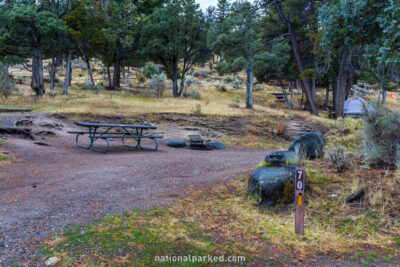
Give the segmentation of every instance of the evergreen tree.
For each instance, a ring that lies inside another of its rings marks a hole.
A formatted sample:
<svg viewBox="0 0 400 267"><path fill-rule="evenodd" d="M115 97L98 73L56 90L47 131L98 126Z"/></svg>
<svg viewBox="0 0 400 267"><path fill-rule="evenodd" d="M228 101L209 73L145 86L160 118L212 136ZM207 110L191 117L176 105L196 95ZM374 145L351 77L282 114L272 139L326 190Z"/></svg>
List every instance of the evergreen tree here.
<svg viewBox="0 0 400 267"><path fill-rule="evenodd" d="M145 55L155 62L163 65L167 71L167 75L173 82L173 96L179 96L183 93L186 73L194 64L202 61L202 53L206 46L206 30L204 17L198 5L194 0L171 0L164 6L155 10L151 16L148 23L143 28L141 41L144 47L143 51ZM181 77L180 88L178 85L178 77ZM178 69L181 62L183 69Z"/></svg>

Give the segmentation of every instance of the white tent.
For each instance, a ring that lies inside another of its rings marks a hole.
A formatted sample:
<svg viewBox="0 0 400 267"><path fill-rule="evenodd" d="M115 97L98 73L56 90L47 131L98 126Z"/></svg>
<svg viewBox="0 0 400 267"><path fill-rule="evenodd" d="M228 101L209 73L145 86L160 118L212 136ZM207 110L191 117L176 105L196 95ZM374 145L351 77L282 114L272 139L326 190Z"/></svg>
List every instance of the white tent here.
<svg viewBox="0 0 400 267"><path fill-rule="evenodd" d="M357 117L361 117L365 115L364 106L365 100L360 98L350 98L352 99L347 99L344 104L344 115L346 116Z"/></svg>

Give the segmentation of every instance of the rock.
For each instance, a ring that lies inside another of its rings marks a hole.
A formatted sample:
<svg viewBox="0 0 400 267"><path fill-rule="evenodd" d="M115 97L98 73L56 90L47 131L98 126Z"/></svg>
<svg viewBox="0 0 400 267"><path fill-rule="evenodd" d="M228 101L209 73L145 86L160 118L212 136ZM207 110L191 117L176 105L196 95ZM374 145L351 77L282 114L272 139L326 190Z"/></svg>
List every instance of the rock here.
<svg viewBox="0 0 400 267"><path fill-rule="evenodd" d="M255 195L259 204L265 204L270 207L279 203L289 203L293 202L294 190L294 170L300 165L294 164L283 167L263 167L258 169L253 172L249 179L248 184L248 191Z"/></svg>
<svg viewBox="0 0 400 267"><path fill-rule="evenodd" d="M54 256L49 258L45 261L45 264L48 266L52 266L59 262L62 259L56 256Z"/></svg>
<svg viewBox="0 0 400 267"><path fill-rule="evenodd" d="M23 120L18 120L14 122L14 126L17 127L31 127L33 125L33 121L28 119L21 119Z"/></svg>
<svg viewBox="0 0 400 267"><path fill-rule="evenodd" d="M186 144L182 141L176 140L172 140L168 142L167 145L167 146L177 148L182 148L186 147Z"/></svg>
<svg viewBox="0 0 400 267"><path fill-rule="evenodd" d="M269 162L273 165L271 166L281 166L288 165L288 163L292 162L297 160L296 154L292 151L272 151L274 152L269 152L265 157L265 161L268 162Z"/></svg>
<svg viewBox="0 0 400 267"><path fill-rule="evenodd" d="M39 131L34 133L36 134L34 135L43 136L55 136L56 134L54 132L50 131Z"/></svg>
<svg viewBox="0 0 400 267"><path fill-rule="evenodd" d="M323 157L323 150L325 143L325 139L323 135L319 132L310 132L302 135L292 142L288 150L294 152L299 160L304 158L309 159L314 159L318 157Z"/></svg>
<svg viewBox="0 0 400 267"><path fill-rule="evenodd" d="M63 125L58 123L46 122L38 124L42 127L49 128L49 129L53 129L62 130L63 129Z"/></svg>
<svg viewBox="0 0 400 267"><path fill-rule="evenodd" d="M362 188L360 189L356 192L352 194L347 197L346 196L345 202L348 203L352 203L360 200L364 195L366 190L365 188Z"/></svg>
<svg viewBox="0 0 400 267"><path fill-rule="evenodd" d="M209 146L213 149L225 149L226 147L223 143L212 141L210 142L208 142L208 146Z"/></svg>

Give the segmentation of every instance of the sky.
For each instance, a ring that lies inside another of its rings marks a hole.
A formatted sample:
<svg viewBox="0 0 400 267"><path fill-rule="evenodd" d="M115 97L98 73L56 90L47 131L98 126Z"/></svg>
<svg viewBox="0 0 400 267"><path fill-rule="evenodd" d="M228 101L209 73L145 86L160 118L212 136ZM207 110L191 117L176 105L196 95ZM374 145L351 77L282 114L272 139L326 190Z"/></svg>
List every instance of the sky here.
<svg viewBox="0 0 400 267"><path fill-rule="evenodd" d="M210 5L216 6L217 0L196 0L197 3L200 4L201 9L204 11L206 10L208 6L212 6Z"/></svg>

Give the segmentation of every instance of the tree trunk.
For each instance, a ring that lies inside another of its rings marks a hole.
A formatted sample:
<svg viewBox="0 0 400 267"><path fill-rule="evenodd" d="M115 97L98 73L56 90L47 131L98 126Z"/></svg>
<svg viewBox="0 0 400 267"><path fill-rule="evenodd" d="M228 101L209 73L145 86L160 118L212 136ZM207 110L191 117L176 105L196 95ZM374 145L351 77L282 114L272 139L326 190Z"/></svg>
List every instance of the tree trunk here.
<svg viewBox="0 0 400 267"><path fill-rule="evenodd" d="M121 59L121 44L119 40L117 40L116 47L116 51L114 67L113 82L113 90L117 90L120 86L120 77L121 67L120 63Z"/></svg>
<svg viewBox="0 0 400 267"><path fill-rule="evenodd" d="M384 80L385 79L381 78L380 86L379 90L378 99L377 105L379 109L380 103L380 99L382 94L383 88L383 84Z"/></svg>
<svg viewBox="0 0 400 267"><path fill-rule="evenodd" d="M68 55L67 63L66 66L66 70L64 86L63 94L68 94L68 88L71 75L72 75L71 70L72 51L72 49L70 49Z"/></svg>
<svg viewBox="0 0 400 267"><path fill-rule="evenodd" d="M253 108L253 70L252 68L248 68L246 72L247 76L246 83L246 108L251 109Z"/></svg>
<svg viewBox="0 0 400 267"><path fill-rule="evenodd" d="M71 58L71 63L69 65L69 71L70 73L68 81L68 86L71 86L72 84L72 60ZM72 58L72 53L71 56Z"/></svg>
<svg viewBox="0 0 400 267"><path fill-rule="evenodd" d="M43 96L45 92L44 83L43 65L41 49L39 48L37 48L35 49L37 60L36 62L37 66L36 72L37 76L37 84L36 86L37 90L36 92L37 96Z"/></svg>
<svg viewBox="0 0 400 267"><path fill-rule="evenodd" d="M109 84L108 89L111 90L112 90L112 83L110 70L110 66L108 64L107 68L108 82Z"/></svg>
<svg viewBox="0 0 400 267"><path fill-rule="evenodd" d="M301 99L299 107L300 111L303 107L304 95L304 88L302 83L301 82L302 90L301 95Z"/></svg>
<svg viewBox="0 0 400 267"><path fill-rule="evenodd" d="M32 67L31 84L31 89L36 92L37 92L37 86L36 88L37 82L37 59L34 55L32 58Z"/></svg>
<svg viewBox="0 0 400 267"><path fill-rule="evenodd" d="M350 70L349 76L347 80L346 89L346 95L345 100L347 100L353 84L354 76L354 70Z"/></svg>
<svg viewBox="0 0 400 267"><path fill-rule="evenodd" d="M336 91L335 108L335 114L336 118L343 117L344 115L344 105L346 94L346 82L348 77L346 69L347 65L348 55L349 57L349 52L346 48L346 50L342 52L342 54L340 58L339 69L339 76L338 87Z"/></svg>
<svg viewBox="0 0 400 267"><path fill-rule="evenodd" d="M178 97L178 86L177 82L178 76L178 62L176 59L173 65L173 95L174 97Z"/></svg>
<svg viewBox="0 0 400 267"><path fill-rule="evenodd" d="M386 102L386 89L383 89L382 96L382 104L385 104Z"/></svg>
<svg viewBox="0 0 400 267"><path fill-rule="evenodd" d="M122 73L123 79L126 79L125 67L122 67Z"/></svg>
<svg viewBox="0 0 400 267"><path fill-rule="evenodd" d="M285 17L283 13L279 2L275 0L274 4L277 11L278 15L285 25L287 26L288 30L291 40L292 49L299 69L299 72L302 73L304 72L304 69L302 61L300 54L300 50L294 30L293 30L291 22ZM315 115L318 115L318 111L313 100L312 95L309 84L307 83L305 79L301 79L301 82L303 86L307 100L309 104L310 108L310 112Z"/></svg>
<svg viewBox="0 0 400 267"><path fill-rule="evenodd" d="M290 105L290 109L293 109L294 96L293 91L293 82L289 82L290 90L291 98Z"/></svg>
<svg viewBox="0 0 400 267"><path fill-rule="evenodd" d="M53 91L54 91L55 83L57 68L57 57L53 57L52 59L50 71L50 90Z"/></svg>
<svg viewBox="0 0 400 267"><path fill-rule="evenodd" d="M90 59L86 59L85 61L87 66L88 72L88 73L90 80L92 86L95 86L95 84L92 73L90 63Z"/></svg>
<svg viewBox="0 0 400 267"><path fill-rule="evenodd" d="M327 86L326 90L325 105L324 103L325 108L327 108L329 104L329 92L332 87L332 83L330 81L328 88Z"/></svg>
<svg viewBox="0 0 400 267"><path fill-rule="evenodd" d="M279 86L281 86L282 92L284 97L285 105L286 103L286 108L289 109L290 105L287 97L286 90L280 79L278 81Z"/></svg>
<svg viewBox="0 0 400 267"><path fill-rule="evenodd" d="M120 76L121 72L120 63L120 59L118 58L114 64L114 68L113 81L113 90L118 90L116 89L120 88Z"/></svg>
<svg viewBox="0 0 400 267"><path fill-rule="evenodd" d="M178 93L178 96L181 96L184 90L185 80L185 73L183 70L182 75L180 87L180 89Z"/></svg>

